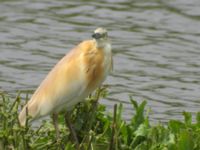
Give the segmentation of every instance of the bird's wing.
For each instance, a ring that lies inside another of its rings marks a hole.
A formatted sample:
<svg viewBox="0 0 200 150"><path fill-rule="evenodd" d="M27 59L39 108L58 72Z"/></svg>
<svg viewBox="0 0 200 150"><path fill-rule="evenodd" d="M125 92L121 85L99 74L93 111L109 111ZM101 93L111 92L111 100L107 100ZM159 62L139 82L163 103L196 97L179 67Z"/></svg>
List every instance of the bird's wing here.
<svg viewBox="0 0 200 150"><path fill-rule="evenodd" d="M76 97L77 97L82 94L82 93L85 89L86 88L84 82L85 82L84 71L81 60L82 55L81 50L79 47L77 47L74 49L68 54L59 61L56 65L49 73L38 88L33 95L31 99L23 109L20 114L19 117L20 122L22 122L22 125L25 124L26 116L26 110L28 107L28 114L34 118L47 115L48 114L55 110L58 106L63 105L65 104L63 103L68 103Z"/></svg>
<svg viewBox="0 0 200 150"><path fill-rule="evenodd" d="M57 107L66 103L68 103L76 97L78 97L84 90L86 88L84 83L85 81L84 73L83 69L85 69L80 65L82 64L81 59L81 53L77 46L77 49L75 49L63 58L53 69L48 75L36 92L36 95L32 98L39 100L38 103L41 103L40 110L40 115L44 115L50 111L55 109Z"/></svg>

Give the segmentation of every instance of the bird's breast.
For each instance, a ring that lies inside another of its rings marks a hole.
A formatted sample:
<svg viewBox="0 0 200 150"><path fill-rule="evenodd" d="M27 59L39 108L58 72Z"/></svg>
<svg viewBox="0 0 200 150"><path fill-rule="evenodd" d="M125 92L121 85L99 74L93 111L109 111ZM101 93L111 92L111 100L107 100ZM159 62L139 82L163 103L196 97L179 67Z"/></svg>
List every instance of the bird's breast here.
<svg viewBox="0 0 200 150"><path fill-rule="evenodd" d="M87 83L87 88L90 92L92 91L99 86L103 82L110 71L111 67L111 51L109 48L109 52L107 49L103 48L96 48L95 46L85 53L85 57L84 62L85 60L85 66L86 78L88 85Z"/></svg>

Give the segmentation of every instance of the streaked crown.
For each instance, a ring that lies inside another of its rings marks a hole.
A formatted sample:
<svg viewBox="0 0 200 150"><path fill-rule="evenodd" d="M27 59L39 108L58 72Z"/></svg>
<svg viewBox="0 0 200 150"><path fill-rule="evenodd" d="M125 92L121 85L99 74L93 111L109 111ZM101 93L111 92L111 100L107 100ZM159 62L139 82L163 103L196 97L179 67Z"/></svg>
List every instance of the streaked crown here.
<svg viewBox="0 0 200 150"><path fill-rule="evenodd" d="M92 37L97 40L98 39L102 39L107 38L108 34L107 35L107 30L104 28L98 28L94 31L94 35L93 33Z"/></svg>

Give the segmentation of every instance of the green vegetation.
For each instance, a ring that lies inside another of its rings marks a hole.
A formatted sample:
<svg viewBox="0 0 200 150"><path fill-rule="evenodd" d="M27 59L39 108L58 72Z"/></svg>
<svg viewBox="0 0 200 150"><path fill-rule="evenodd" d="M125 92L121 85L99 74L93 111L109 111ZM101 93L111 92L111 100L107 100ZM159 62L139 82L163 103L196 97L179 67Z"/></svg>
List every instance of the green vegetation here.
<svg viewBox="0 0 200 150"><path fill-rule="evenodd" d="M176 120L171 120L165 125L160 124L152 126L149 122L147 110L145 110L146 100L139 104L131 98L130 99L134 113L130 122L126 122L122 117L123 106L120 104L115 105L112 114L110 114L105 110L105 106L98 103L99 98L106 96L106 90L97 90L95 94L89 97L87 101L76 106L71 114L71 121L73 122L76 133L78 137L79 144L79 148L85 150L139 150L200 150L200 113L197 113L195 123L193 123L191 113L186 112L182 113L185 119L183 122ZM73 141L65 122L63 115L60 115L59 120L60 140L57 140L55 130L52 121L48 119L42 123L41 127L34 128L27 124L26 127L20 127L17 117L22 102L20 96L17 96L14 100L3 94L1 94L0 105L0 149L5 150L74 150L76 146Z"/></svg>

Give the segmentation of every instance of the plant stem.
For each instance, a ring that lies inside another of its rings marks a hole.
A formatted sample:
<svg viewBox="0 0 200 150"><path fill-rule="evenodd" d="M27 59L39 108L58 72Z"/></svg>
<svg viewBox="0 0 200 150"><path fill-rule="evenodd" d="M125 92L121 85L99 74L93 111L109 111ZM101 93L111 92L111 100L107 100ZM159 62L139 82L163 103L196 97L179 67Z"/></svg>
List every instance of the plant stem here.
<svg viewBox="0 0 200 150"><path fill-rule="evenodd" d="M117 108L117 104L114 105L114 110L113 114L114 116L113 117L112 130L111 138L109 150L114 150L115 149L116 139L115 135L116 127L116 122Z"/></svg>

